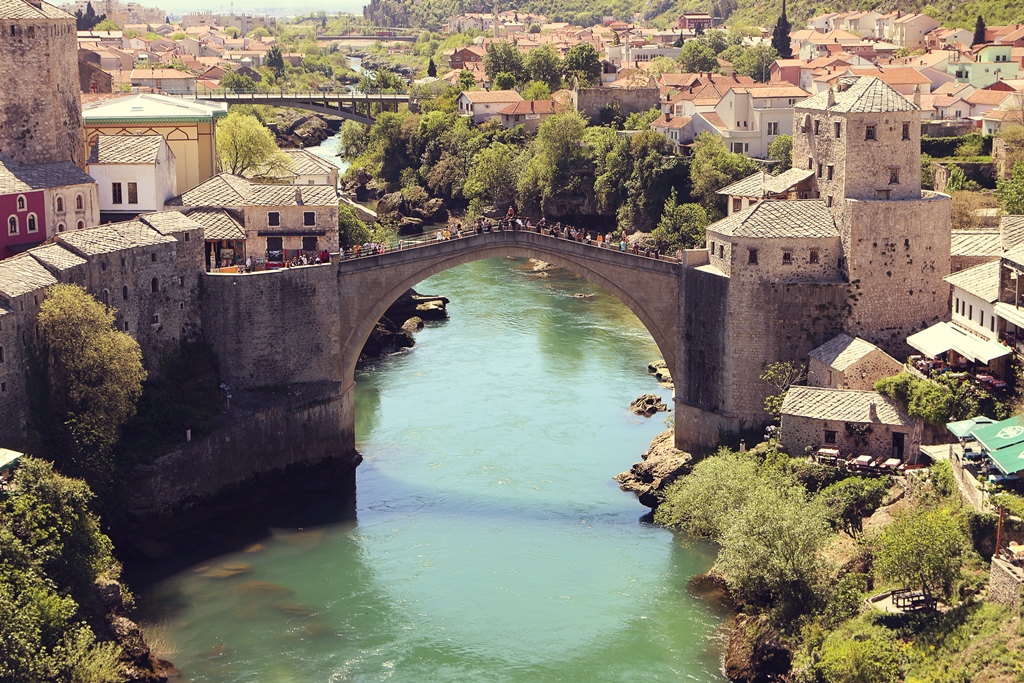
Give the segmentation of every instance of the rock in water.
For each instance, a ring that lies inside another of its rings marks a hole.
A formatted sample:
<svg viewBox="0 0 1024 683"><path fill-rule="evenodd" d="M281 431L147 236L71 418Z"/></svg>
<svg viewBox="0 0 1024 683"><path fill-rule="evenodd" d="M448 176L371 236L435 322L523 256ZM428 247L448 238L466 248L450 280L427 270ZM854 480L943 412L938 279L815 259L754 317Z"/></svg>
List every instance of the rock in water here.
<svg viewBox="0 0 1024 683"><path fill-rule="evenodd" d="M636 492L640 503L653 509L659 504L659 493L679 477L689 473L693 456L674 447L674 434L672 430L667 430L656 437L651 443L647 452L642 454L642 460L634 465L631 469L616 476L622 490Z"/></svg>
<svg viewBox="0 0 1024 683"><path fill-rule="evenodd" d="M424 321L419 316L415 316L405 321L402 326L403 330L410 333L422 330L424 326Z"/></svg>
<svg viewBox="0 0 1024 683"><path fill-rule="evenodd" d="M644 394L633 401L630 405L630 411L635 414L649 417L659 412L663 412L668 410L667 405L663 402L659 396L652 394Z"/></svg>
<svg viewBox="0 0 1024 683"><path fill-rule="evenodd" d="M671 374L664 359L652 362L648 366L648 372L661 384L671 387L673 382Z"/></svg>
<svg viewBox="0 0 1024 683"><path fill-rule="evenodd" d="M764 615L756 617L741 614L737 617L734 628L730 634L724 660L724 672L729 679L738 683L758 683L783 680L790 671L792 663L792 653L783 641L779 633L772 628Z"/></svg>

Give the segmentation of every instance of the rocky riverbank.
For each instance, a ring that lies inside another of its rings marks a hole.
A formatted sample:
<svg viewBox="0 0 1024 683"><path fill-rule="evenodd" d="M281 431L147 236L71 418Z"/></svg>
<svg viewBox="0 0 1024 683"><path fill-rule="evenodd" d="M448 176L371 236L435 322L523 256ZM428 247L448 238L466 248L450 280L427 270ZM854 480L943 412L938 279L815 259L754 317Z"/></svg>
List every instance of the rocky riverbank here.
<svg viewBox="0 0 1024 683"><path fill-rule="evenodd" d="M300 110L285 108L275 108L274 113L274 120L267 120L266 125L275 136L278 146L282 148L303 148L319 145L337 132L343 122L343 118L327 115L313 114Z"/></svg>
<svg viewBox="0 0 1024 683"><path fill-rule="evenodd" d="M414 346L415 342L412 333L422 329L424 322L430 320L444 320L449 317L445 306L449 301L446 297L440 296L420 295L414 289L409 289L392 304L378 322L366 342L360 355L361 360L372 360L397 351Z"/></svg>
<svg viewBox="0 0 1024 683"><path fill-rule="evenodd" d="M676 449L674 445L674 431L669 429L654 438L647 451L641 455L641 460L630 469L615 476L622 490L636 493L640 503L653 509L657 507L660 500L659 495L665 488L679 477L689 473L692 463L692 456L688 453Z"/></svg>

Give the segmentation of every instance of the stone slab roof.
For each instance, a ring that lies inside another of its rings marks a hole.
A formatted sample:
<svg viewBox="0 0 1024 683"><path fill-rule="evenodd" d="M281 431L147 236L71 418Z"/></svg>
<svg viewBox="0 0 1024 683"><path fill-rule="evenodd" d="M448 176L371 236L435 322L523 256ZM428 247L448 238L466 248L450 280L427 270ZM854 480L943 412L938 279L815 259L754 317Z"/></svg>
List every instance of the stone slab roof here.
<svg viewBox="0 0 1024 683"><path fill-rule="evenodd" d="M243 225L238 221L227 211L223 209L207 208L200 208L189 212L188 217L204 227L204 240L227 240L246 239L246 235Z"/></svg>
<svg viewBox="0 0 1024 683"><path fill-rule="evenodd" d="M23 253L0 261L0 292L10 297L17 297L54 284L58 282L49 271L28 253Z"/></svg>
<svg viewBox="0 0 1024 683"><path fill-rule="evenodd" d="M329 161L305 149L284 149L283 152L292 159L293 165L292 171L297 175L311 175L328 174L334 171L338 171L338 167L333 164Z"/></svg>
<svg viewBox="0 0 1024 683"><path fill-rule="evenodd" d="M824 90L796 104L795 109L800 110L804 109L823 110L841 113L891 112L916 111L920 108L878 77L840 77L840 91L833 88Z"/></svg>
<svg viewBox="0 0 1024 683"><path fill-rule="evenodd" d="M74 19L73 16L56 7L43 1L37 6L24 0L0 0L0 19L13 19L17 20L28 19Z"/></svg>
<svg viewBox="0 0 1024 683"><path fill-rule="evenodd" d="M1024 216L1018 215L1005 215L1000 218L1000 231L1002 235L1002 248L1008 250L1024 243Z"/></svg>
<svg viewBox="0 0 1024 683"><path fill-rule="evenodd" d="M15 163L0 152L0 194L7 194L74 185L94 184L95 180L71 162L59 162L42 164L24 165Z"/></svg>
<svg viewBox="0 0 1024 683"><path fill-rule="evenodd" d="M831 213L822 199L808 200L777 201L767 200L759 202L750 207L708 226L707 231L732 236L762 238L817 238L836 237L839 233Z"/></svg>
<svg viewBox="0 0 1024 683"><path fill-rule="evenodd" d="M943 279L952 285L989 303L997 301L999 297L999 275L1001 263L997 260L982 264L956 272Z"/></svg>
<svg viewBox="0 0 1024 683"><path fill-rule="evenodd" d="M66 270L78 266L86 264L87 261L63 246L58 244L45 244L28 251L36 260L45 265L57 270Z"/></svg>
<svg viewBox="0 0 1024 683"><path fill-rule="evenodd" d="M92 147L87 164L152 164L156 161L163 139L161 135L99 135Z"/></svg>
<svg viewBox="0 0 1024 683"><path fill-rule="evenodd" d="M951 256L999 256L1002 251L1002 239L998 230L985 230L983 231L952 231L951 236Z"/></svg>
<svg viewBox="0 0 1024 683"><path fill-rule="evenodd" d="M172 235L176 233L184 232L193 230L202 229L202 225L178 211L164 211L141 215L138 219L163 235Z"/></svg>
<svg viewBox="0 0 1024 683"><path fill-rule="evenodd" d="M837 370L843 371L879 348L878 347L858 337L853 337L841 333L832 339L810 351L808 355L812 358L816 359Z"/></svg>
<svg viewBox="0 0 1024 683"><path fill-rule="evenodd" d="M793 386L786 392L781 411L783 416L789 415L820 420L860 423L870 423L910 427L915 424L900 408L894 401L876 392L803 386ZM869 417L872 402L876 406L877 418L873 420Z"/></svg>
<svg viewBox="0 0 1024 683"><path fill-rule="evenodd" d="M55 237L58 243L64 244L78 252L87 256L99 255L125 249L175 242L175 238L161 234L140 220L132 220L119 223L113 223L86 229L62 233Z"/></svg>
<svg viewBox="0 0 1024 683"><path fill-rule="evenodd" d="M813 170L792 168L776 176L769 175L758 172L729 185L716 192L720 195L726 195L748 197L761 197L767 194L780 194L786 192L793 187L814 174Z"/></svg>
<svg viewBox="0 0 1024 683"><path fill-rule="evenodd" d="M236 207L253 206L337 206L338 200L336 188L326 185L275 185L254 183L243 178L226 173L220 173L178 197L173 198L166 204L176 206Z"/></svg>

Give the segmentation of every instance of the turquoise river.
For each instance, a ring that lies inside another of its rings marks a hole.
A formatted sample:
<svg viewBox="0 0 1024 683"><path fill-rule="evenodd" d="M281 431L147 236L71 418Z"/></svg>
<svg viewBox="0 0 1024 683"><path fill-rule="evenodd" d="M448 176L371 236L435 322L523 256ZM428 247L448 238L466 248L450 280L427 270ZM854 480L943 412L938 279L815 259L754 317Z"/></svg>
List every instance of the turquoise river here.
<svg viewBox="0 0 1024 683"><path fill-rule="evenodd" d="M357 378L357 439L364 461L357 470L355 511L327 524L271 527L236 552L215 554L146 586L140 597L154 640L188 680L220 683L382 681L407 683L484 682L720 681L722 611L689 592L687 579L710 568L714 552L706 545L690 543L641 519L646 511L632 495L620 491L611 476L628 468L665 424L663 414L647 420L628 413L628 402L645 392L671 396L646 373L646 364L660 355L645 329L621 303L590 283L557 270L546 277L525 270L522 260L487 260L460 266L419 284L418 292L449 296L451 318L418 332L416 348L361 368Z"/></svg>

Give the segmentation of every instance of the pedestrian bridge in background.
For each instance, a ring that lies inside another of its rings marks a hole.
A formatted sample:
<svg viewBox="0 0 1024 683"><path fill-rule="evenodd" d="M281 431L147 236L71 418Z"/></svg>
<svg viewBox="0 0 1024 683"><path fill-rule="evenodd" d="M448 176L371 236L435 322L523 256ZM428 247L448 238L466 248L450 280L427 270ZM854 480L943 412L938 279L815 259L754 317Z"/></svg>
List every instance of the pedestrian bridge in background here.
<svg viewBox="0 0 1024 683"><path fill-rule="evenodd" d="M255 104L302 109L320 114L331 115L372 125L375 120L371 112L372 105L380 105L382 111L397 111L400 104L406 104L415 110L417 106L415 98L407 94L360 92L324 92L312 91L303 93L285 92L273 92L217 90L200 93L177 95L187 99L223 102L230 104ZM176 94L168 92L164 94Z"/></svg>

